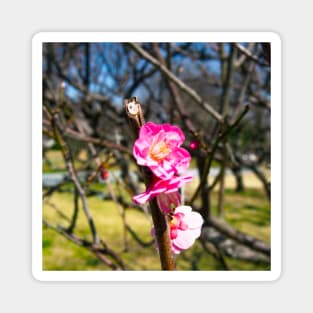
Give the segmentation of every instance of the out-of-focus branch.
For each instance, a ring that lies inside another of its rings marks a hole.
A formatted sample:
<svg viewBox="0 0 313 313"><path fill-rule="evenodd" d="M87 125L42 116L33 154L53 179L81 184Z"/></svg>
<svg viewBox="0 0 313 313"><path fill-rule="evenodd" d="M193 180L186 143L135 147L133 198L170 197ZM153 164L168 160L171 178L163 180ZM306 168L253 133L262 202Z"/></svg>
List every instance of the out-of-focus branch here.
<svg viewBox="0 0 313 313"><path fill-rule="evenodd" d="M269 256L271 251L270 246L264 242L249 235L239 231L228 224L226 222L215 217L212 217L210 221L211 226L215 228L223 234L248 247L256 251L261 252Z"/></svg>
<svg viewBox="0 0 313 313"><path fill-rule="evenodd" d="M248 66L246 75L243 83L241 87L238 99L236 104L236 108L234 111L234 112L233 116L237 116L239 113L244 102L245 97L247 92L247 89L252 77L253 72L255 68L255 63L253 62L251 62Z"/></svg>
<svg viewBox="0 0 313 313"><path fill-rule="evenodd" d="M246 54L243 54L236 60L235 65L237 68L241 67L243 64L248 58ZM247 49L248 51L252 51L254 49L255 45L255 43L251 42L253 43L249 43Z"/></svg>
<svg viewBox="0 0 313 313"><path fill-rule="evenodd" d="M194 194L189 202L191 206L197 197L203 185L206 183L215 153L216 152L220 142L222 142L229 134L240 122L249 110L249 106L247 105L244 109L242 113L238 116L236 120L233 124L226 128L226 130L218 136L214 144L213 145L211 152L210 157L206 159L206 164L199 184Z"/></svg>
<svg viewBox="0 0 313 313"><path fill-rule="evenodd" d="M223 81L223 90L221 100L221 109L220 111L224 119L228 112L230 101L230 97L233 86L233 82L235 71L235 63L237 52L232 43L230 49L231 49L229 57L227 61L228 62L224 61L226 69L225 70L222 81Z"/></svg>
<svg viewBox="0 0 313 313"><path fill-rule="evenodd" d="M224 74L222 78L223 86L223 90L221 100L221 113L224 118L226 118L229 110L230 102L230 98L231 92L233 88L233 83L235 72L235 64L237 52L233 44L231 44L230 49L230 54L227 61L227 66L225 65L225 70ZM225 195L224 191L225 187L225 175L227 163L228 156L225 139L222 141L223 145L222 157L221 168L221 173L220 184L218 194L218 211L220 218L224 213L224 199ZM226 60L223 62L226 65Z"/></svg>
<svg viewBox="0 0 313 313"><path fill-rule="evenodd" d="M53 112L50 112L52 119L51 121L55 139L60 146L61 150L67 169L68 173L76 188L80 196L82 202L83 210L86 216L92 235L94 243L99 243L99 239L94 222L89 209L87 201L85 192L80 182L75 168L73 162L71 151L66 141L62 132L62 128L59 121L57 111Z"/></svg>
<svg viewBox="0 0 313 313"><path fill-rule="evenodd" d="M98 244L92 243L86 240L80 238L72 233L68 233L66 230L59 226L57 228L44 219L42 224L49 228L62 235L69 240L76 244L85 248L94 254L96 257L113 270L126 270L124 263L120 257L117 254L107 247L102 247ZM116 263L116 264L111 261L106 255L110 256Z"/></svg>
<svg viewBox="0 0 313 313"><path fill-rule="evenodd" d="M71 222L68 228L67 227L67 232L72 233L75 227L76 227L77 217L78 219L79 205L79 196L77 188L75 186L74 191L74 209L73 214L71 220Z"/></svg>
<svg viewBox="0 0 313 313"><path fill-rule="evenodd" d="M220 123L223 123L223 117L192 88L188 86L170 71L156 59L143 49L136 43L127 43L132 48L141 56L150 62L156 67L167 77L177 85L181 90L187 94L207 112Z"/></svg>
<svg viewBox="0 0 313 313"><path fill-rule="evenodd" d="M235 43L236 48L241 52L247 56L249 58L260 65L264 66L268 66L270 65L268 61L262 61L258 56L254 55L251 51L247 49L243 46L238 43Z"/></svg>
<svg viewBox="0 0 313 313"><path fill-rule="evenodd" d="M101 146L111 149L115 149L125 153L131 156L132 154L131 150L128 148L124 146L104 139L92 137L77 131L69 127L67 127L63 130L64 134L71 138L89 143L95 144ZM44 133L50 137L54 137L53 133L48 130L48 129L44 128ZM51 122L47 120L43 120L43 124L51 127Z"/></svg>
<svg viewBox="0 0 313 313"><path fill-rule="evenodd" d="M262 45L263 50L264 54L265 57L269 65L271 64L271 44L268 42L263 42Z"/></svg>
<svg viewBox="0 0 313 313"><path fill-rule="evenodd" d="M200 238L200 241L204 250L218 260L221 264L224 270L231 270L231 269L227 263L223 255L217 246L212 243L208 241L203 238Z"/></svg>
<svg viewBox="0 0 313 313"><path fill-rule="evenodd" d="M270 181L267 180L265 176L262 172L258 167L257 164L255 164L245 161L240 157L237 155L236 154L236 158L239 164L243 167L250 169L257 177L261 182L262 183L266 194L269 201L271 200L271 185Z"/></svg>

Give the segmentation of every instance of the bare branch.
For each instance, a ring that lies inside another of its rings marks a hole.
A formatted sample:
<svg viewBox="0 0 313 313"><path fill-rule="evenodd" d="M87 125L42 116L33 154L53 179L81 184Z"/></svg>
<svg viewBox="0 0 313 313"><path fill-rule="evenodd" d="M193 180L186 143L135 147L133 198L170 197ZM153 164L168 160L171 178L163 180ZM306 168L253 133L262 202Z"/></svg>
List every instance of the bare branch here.
<svg viewBox="0 0 313 313"><path fill-rule="evenodd" d="M247 49L243 46L237 43L235 43L235 45L238 50L243 53L252 60L260 65L265 66L269 66L269 63L267 61L265 62L261 60L260 59L260 58L255 55L249 50Z"/></svg>
<svg viewBox="0 0 313 313"><path fill-rule="evenodd" d="M139 45L135 43L128 43L128 45L134 49L137 53L150 62L172 81L184 92L187 94L207 112L220 123L223 123L223 118L210 104L205 101L201 97L195 90L188 86L170 71L156 59L143 49Z"/></svg>

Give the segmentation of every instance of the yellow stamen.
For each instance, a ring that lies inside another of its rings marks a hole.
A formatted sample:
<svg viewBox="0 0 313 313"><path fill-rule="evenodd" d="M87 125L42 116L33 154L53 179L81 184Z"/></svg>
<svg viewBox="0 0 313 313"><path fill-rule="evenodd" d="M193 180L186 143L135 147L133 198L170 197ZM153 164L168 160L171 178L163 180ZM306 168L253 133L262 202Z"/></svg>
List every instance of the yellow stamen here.
<svg viewBox="0 0 313 313"><path fill-rule="evenodd" d="M167 144L163 141L162 141L152 145L152 146L149 153L152 159L153 159L156 161L160 161L164 159L171 151L172 150L168 148Z"/></svg>

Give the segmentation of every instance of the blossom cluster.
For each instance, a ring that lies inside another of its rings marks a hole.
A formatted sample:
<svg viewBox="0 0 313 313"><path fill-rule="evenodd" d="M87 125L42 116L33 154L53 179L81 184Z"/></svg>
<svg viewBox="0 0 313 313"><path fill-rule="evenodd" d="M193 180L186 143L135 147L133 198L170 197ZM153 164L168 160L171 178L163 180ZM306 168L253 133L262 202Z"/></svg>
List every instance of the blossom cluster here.
<svg viewBox="0 0 313 313"><path fill-rule="evenodd" d="M200 214L192 211L191 207L181 205L181 199L179 189L185 184L191 181L193 176L181 175L189 166L191 157L188 151L181 146L185 140L185 136L179 127L168 124L155 124L150 121L141 127L138 138L135 142L133 149L133 153L138 165L149 167L153 174L153 178L149 185L144 192L133 197L133 201L138 204L143 204L156 197L159 208L170 218L170 236L172 252L176 254L191 247L196 239L200 236L203 220ZM152 229L152 234L154 237L154 229Z"/></svg>

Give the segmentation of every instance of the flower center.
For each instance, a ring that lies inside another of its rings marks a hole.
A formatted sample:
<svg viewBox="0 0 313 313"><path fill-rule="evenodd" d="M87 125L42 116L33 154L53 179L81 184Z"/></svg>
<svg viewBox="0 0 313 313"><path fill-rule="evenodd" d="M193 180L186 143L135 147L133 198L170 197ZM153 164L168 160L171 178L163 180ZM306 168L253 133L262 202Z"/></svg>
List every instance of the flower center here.
<svg viewBox="0 0 313 313"><path fill-rule="evenodd" d="M149 152L151 158L156 161L160 161L164 159L171 151L171 150L168 146L164 141L160 141L162 142L158 142L153 145L152 146Z"/></svg>
<svg viewBox="0 0 313 313"><path fill-rule="evenodd" d="M170 239L172 240L176 238L178 234L177 231L177 224L176 226L177 221L175 217L173 217L170 222Z"/></svg>

